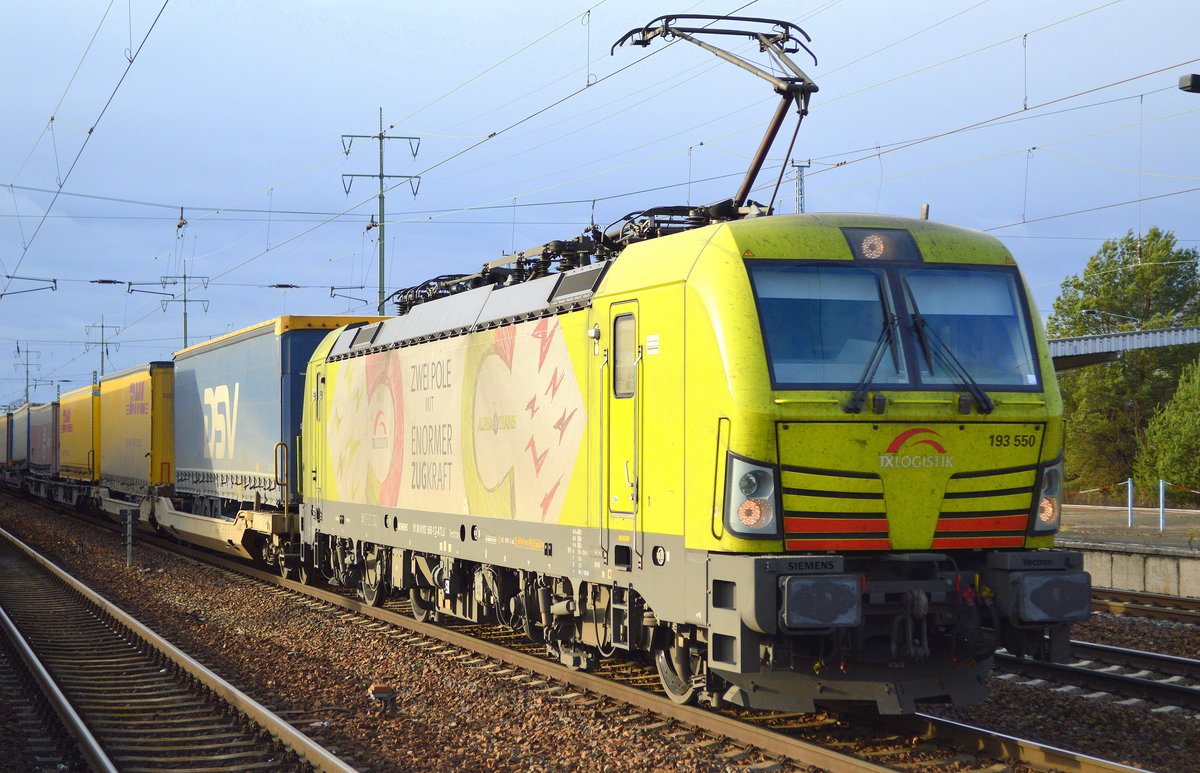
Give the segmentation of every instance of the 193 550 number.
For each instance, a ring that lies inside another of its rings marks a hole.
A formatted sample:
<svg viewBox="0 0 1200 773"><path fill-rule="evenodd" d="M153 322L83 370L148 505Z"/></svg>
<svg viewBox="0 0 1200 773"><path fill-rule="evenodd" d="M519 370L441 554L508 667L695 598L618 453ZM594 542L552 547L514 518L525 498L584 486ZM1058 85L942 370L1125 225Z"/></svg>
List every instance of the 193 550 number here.
<svg viewBox="0 0 1200 773"><path fill-rule="evenodd" d="M1026 435L1018 434L1014 435L1006 434L993 434L988 436L989 445L993 447L1032 447L1036 445L1037 441L1037 436L1033 435Z"/></svg>

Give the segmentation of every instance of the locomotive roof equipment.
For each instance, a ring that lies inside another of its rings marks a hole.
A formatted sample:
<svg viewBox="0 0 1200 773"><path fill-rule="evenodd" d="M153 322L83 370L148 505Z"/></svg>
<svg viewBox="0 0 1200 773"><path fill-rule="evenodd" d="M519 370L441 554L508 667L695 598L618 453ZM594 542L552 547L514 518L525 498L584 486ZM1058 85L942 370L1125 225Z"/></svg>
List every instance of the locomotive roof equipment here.
<svg viewBox="0 0 1200 773"><path fill-rule="evenodd" d="M582 235L570 240L556 240L485 263L477 273L441 275L393 293L388 299L396 301L398 315L407 314L416 304L489 285L504 286L546 276L552 269L564 272L599 261L611 260L630 244L716 223L769 214L783 176L783 166L766 207L748 198L791 105L795 105L799 116L787 150L790 157L803 118L808 113L810 97L820 89L788 55L804 50L817 64L817 58L806 44L812 40L803 29L787 21L753 17L722 16L706 14L674 14L657 17L646 25L629 31L612 46L611 53L624 44L647 46L656 38L688 41L768 81L782 98L736 194L731 198L698 207L666 205L628 213L602 230L594 224ZM700 35L742 36L758 42L760 51L791 75L774 75L739 56L699 39ZM743 23L765 28L734 29L710 26L680 26L678 22L698 21Z"/></svg>

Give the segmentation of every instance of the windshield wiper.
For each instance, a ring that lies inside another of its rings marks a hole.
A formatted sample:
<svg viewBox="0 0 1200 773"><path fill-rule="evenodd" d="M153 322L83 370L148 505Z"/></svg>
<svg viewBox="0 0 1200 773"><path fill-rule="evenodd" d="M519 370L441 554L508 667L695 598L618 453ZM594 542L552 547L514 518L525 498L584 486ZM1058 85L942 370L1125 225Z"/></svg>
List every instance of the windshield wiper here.
<svg viewBox="0 0 1200 773"><path fill-rule="evenodd" d="M882 329L862 375L851 395L849 402L844 407L844 411L848 413L860 413L872 382L880 364L881 364L888 349L892 350L894 356L894 344L896 340L894 332L897 322L896 315L886 312Z"/></svg>
<svg viewBox="0 0 1200 773"><path fill-rule="evenodd" d="M950 347L940 340L929 326L927 320L921 315L913 292L905 279L904 284L912 312L913 326L922 350L930 369L930 375L934 375L934 358L940 359L947 369L959 379L974 399L980 413L987 414L993 412L995 407L992 401L954 354Z"/></svg>

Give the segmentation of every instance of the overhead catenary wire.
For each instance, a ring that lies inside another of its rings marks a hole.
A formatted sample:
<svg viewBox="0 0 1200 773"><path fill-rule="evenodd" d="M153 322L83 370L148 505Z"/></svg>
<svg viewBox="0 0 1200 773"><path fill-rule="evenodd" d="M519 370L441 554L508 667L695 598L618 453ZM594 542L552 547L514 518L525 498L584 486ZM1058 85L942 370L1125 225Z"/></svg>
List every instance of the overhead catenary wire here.
<svg viewBox="0 0 1200 773"><path fill-rule="evenodd" d="M197 217L212 217L225 212L264 212L265 210L239 208L238 204L258 198L268 191L272 191L289 183L334 160L345 156L347 151L339 150L326 157L317 161L304 169L272 185L261 191L242 198L228 206L211 208L203 207ZM391 125L389 129L417 115L443 98L465 86L552 35L580 17L580 13L534 41L490 66L480 73L457 86ZM346 217L352 210L343 211L339 213L298 213L285 210L273 210L278 214L335 214ZM608 0L602 0L589 10L599 7ZM189 212L193 212L198 208L184 207ZM173 208L178 208L178 204L164 205ZM359 203L352 209L356 209L363 204ZM374 200L372 196L364 201Z"/></svg>
<svg viewBox="0 0 1200 773"><path fill-rule="evenodd" d="M1028 35L1047 30L1057 26L1083 17L1094 12L1121 2L1123 0L1110 0L1112 1L1054 21L1037 28L952 57L947 58L905 74L864 87L850 93L822 101L822 106L826 107L840 101L846 97L862 93L913 75L983 52ZM669 136L674 136L692 131L696 128L742 112L755 105L761 104L763 100L757 100L750 104L731 111L722 116L707 120L699 125L680 130ZM722 135L706 142L714 142L719 139L737 135L743 132L759 128L765 123L760 121ZM663 140L659 138L637 146L640 148L649 146ZM714 63L703 67L702 72L718 67L720 63ZM579 168L588 164L577 164L574 168ZM621 154L613 154L607 158L612 158ZM630 152L639 148L633 148L624 152ZM689 146L697 144L691 142ZM872 154L871 158L877 157ZM698 66L691 69L696 70Z"/></svg>
<svg viewBox="0 0 1200 773"><path fill-rule="evenodd" d="M68 170L68 174L62 177L58 182L58 189L50 191L55 197L43 213L33 234L27 241L22 233L23 248L21 256L16 265L10 272L7 267L0 261L0 267L3 267L5 274L15 273L23 261L28 251L29 247L45 222L49 215L49 211L52 209L66 182L66 178L71 174ZM580 17L578 14L539 38L488 68L478 75L443 95L445 96L475 80L487 72L497 67L535 45L569 24ZM299 172L280 183L270 186L267 190L274 190L274 188L291 181L306 174L316 168L325 164L343 154L339 152L319 161L306 169ZM145 41L144 37L142 42L138 47L137 51L127 51L126 57L129 61L129 67L133 62ZM200 214L196 217L210 217L218 215L224 211L229 211L234 208L217 208L207 214ZM414 116L441 99L441 96L410 114L408 117ZM164 0L164 3L150 28L152 30L166 6L169 0ZM235 203L236 204L256 198L262 194L255 194ZM595 9L608 0L600 0L600 2L591 7ZM15 189L20 189L10 182L10 194ZM351 211L344 211L338 216L347 216ZM93 130L99 121L99 117L92 125ZM176 209L178 205L173 204L171 205L165 205ZM21 219L18 212L18 224L21 224ZM355 205L354 209L357 209L362 203ZM15 208L16 200L14 193L13 198ZM88 139L90 137L91 129L89 129ZM7 283L3 288L7 290ZM150 36L148 30L146 37ZM124 75L122 75L122 82L124 79ZM104 108L107 109L107 102ZM758 0L752 0L753 3ZM128 66L125 71L128 72ZM103 115L103 109L100 114ZM82 147L79 152L82 153ZM75 164L72 164L72 170ZM117 84L119 89L120 83ZM84 144L86 147L86 139ZM79 159L77 155L76 161ZM23 229L23 225L19 225ZM111 95L109 101L111 102ZM151 203L146 204L153 205Z"/></svg>
<svg viewBox="0 0 1200 773"><path fill-rule="evenodd" d="M96 40L116 0L110 0L86 47L52 111L48 120L39 135L11 178L12 182L17 181L46 133L53 125L64 102Z"/></svg>
<svg viewBox="0 0 1200 773"><path fill-rule="evenodd" d="M333 217L322 221L311 228L307 229L299 234L297 234L281 243L278 245L270 246L265 250L227 269L223 272L216 276L224 276L231 272L239 269L252 262L259 257L266 253L284 246L293 242L297 239L327 224L337 218ZM44 223L47 215L49 214L49 210L53 207L54 202L56 201L59 194L66 181L65 178L59 181L59 191L55 191L54 198L51 202L50 206L47 207L46 212L43 213L43 217L39 222L37 230L35 232L34 236L36 236L37 231L40 231L41 227ZM543 112L550 109L556 105L570 98L575 95L573 94L556 101L555 103L544 108L540 111L538 113ZM140 322L149 317L152 312L144 315L137 320L133 323L128 323L124 326L126 330L132 324L136 324ZM371 199L367 199L357 204L349 210L344 211L337 216L340 216L346 214L354 209L356 209ZM25 254L27 254L29 246L33 239L31 238L24 248L21 259L23 261ZM470 150L470 147L455 154L451 157L457 157ZM165 9L167 0L164 1L163 9L160 10L159 15L155 20L155 24L160 16L161 16L162 10ZM752 4L758 0L751 0L751 2L746 4L742 6L738 10ZM130 65L132 65L132 61L136 58L136 52L134 52L133 56L129 57L130 61ZM536 115L537 113L535 113L524 120L528 120ZM142 40L142 45L144 45L145 39ZM138 50L139 51L142 49L140 44ZM18 261L18 268L21 262L22 261ZM643 57L641 61L649 57ZM494 132L491 136L497 136ZM150 30L152 30L154 25L152 25ZM148 31L147 36L148 38L149 33ZM111 96L109 101L111 102ZM82 154L82 148L80 152ZM76 159L78 161L78 155ZM122 76L123 81L124 76ZM105 108L107 108L107 103ZM128 71L128 67L126 71ZM103 110L101 114L103 114Z"/></svg>
<svg viewBox="0 0 1200 773"><path fill-rule="evenodd" d="M1010 118L1014 115L1067 101L1082 96L1190 64L1200 60L1197 58L1090 88L1050 100L1026 109L1009 112L960 127L913 140L842 162L837 165L807 173L808 178L870 159L878 159L887 154L963 132L981 128L993 122ZM553 185L544 187L518 195L512 198L521 198L625 168L676 153L686 152L686 148L679 148L647 158L597 172ZM447 214L469 211L474 207L467 206L456 210L449 210ZM501 198L487 203L481 206L499 206ZM401 219L395 222L409 222Z"/></svg>
<svg viewBox="0 0 1200 773"><path fill-rule="evenodd" d="M1169 68L1161 68L1161 69L1117 81L1111 84L1107 84L1103 86L1095 87L1078 93L1074 95L1070 95L1049 101L1042 105L1055 104L1084 94L1091 93L1109 87L1134 80L1141 77L1145 77L1151 74L1155 74ZM930 136L929 140L941 138L957 132L980 127L995 119L984 120L967 126ZM219 276L224 276L254 260L266 253L268 250L260 253L250 258L218 275ZM328 222L329 221L322 221L322 222L310 229L289 239L288 242L293 241L301 236L305 235ZM922 141L929 141L927 140L921 140L919 141L896 147L893 150L907 147ZM451 212L459 212L468 211L472 208L468 207L469 208L461 208L457 210L451 210ZM876 154L866 157L874 157L883 153L892 152L889 150ZM495 202L494 206L511 206L511 204L501 205ZM1009 113L999 117L1004 118L1009 116L1013 113ZM1036 106L1030 109L1036 109L1041 106ZM399 220L395 222L407 222L403 220ZM1187 64L1192 62L1186 62L1183 64ZM1181 66L1179 65L1174 65L1174 67ZM527 196L532 194L523 194ZM1194 62L1198 60L1190 60ZM659 186L663 188L667 186ZM1112 205L1116 207L1120 205ZM282 244L278 246L283 246Z"/></svg>
<svg viewBox="0 0 1200 773"><path fill-rule="evenodd" d="M994 121L1006 119L1024 112L1060 103L1102 90L1200 62L1200 57L1198 57L1094 87L1043 102L1032 107L1019 109L930 136L846 161L836 166L817 170L806 175L810 177L864 161L912 147L986 125Z"/></svg>
<svg viewBox="0 0 1200 773"><path fill-rule="evenodd" d="M424 169L413 176L423 177L433 170L473 150L489 140L522 124L582 93L590 87L586 86L570 93L490 134L485 138L465 148L460 150ZM289 244L327 224L346 212L352 211L376 197L371 196L336 216L327 219L287 239L276 246L264 250L217 274L213 278L219 278L246 266L274 249ZM595 83L604 81L646 60L669 47L673 42L598 79ZM736 13L754 4L758 0L751 0L730 13ZM397 183L383 189L385 193L395 189L401 183Z"/></svg>
<svg viewBox="0 0 1200 773"><path fill-rule="evenodd" d="M548 206L557 204L561 202L518 202L517 206L521 207ZM571 200L571 203L585 203L596 200L590 197L583 199ZM622 195L633 195L631 194L621 194L618 195L602 197L599 200L618 198ZM653 189L644 189L646 190L663 189L677 186L657 186ZM512 207L511 202L506 204L497 206L496 208L502 207L507 208ZM486 206L477 206L470 209L486 209ZM343 213L341 217L349 217L350 213ZM1024 120L1028 117L1021 117L1013 120ZM449 210L452 212L464 211L461 209ZM276 215L280 214L281 210L274 210ZM223 209L222 212L233 211L228 209ZM733 175L724 175L719 177L735 176ZM423 222L421 221L409 221L412 222Z"/></svg>
<svg viewBox="0 0 1200 773"><path fill-rule="evenodd" d="M644 192L655 190L659 190L671 187L677 187L681 184L673 184L675 185L660 186L656 186L653 188L643 189L639 191L630 192L592 199L591 201L612 199ZM482 205L472 208L498 208L502 206L507 207L511 207L512 203L507 203L503 205ZM960 131L971 129L979 128L987 122L979 122L963 129L960 129ZM518 206L544 206L549 203L529 203L527 204L521 204ZM571 200L567 202L555 202L558 203L586 203L587 200L578 199L580 200ZM936 135L931 135L930 138L945 136L952 132L947 132ZM730 177L735 175L721 175L709 179L718 179L722 177ZM454 210L449 210L449 212L461 212L466 210L462 208ZM159 206L154 203L148 202L136 202L139 203L143 203L155 206ZM955 165L946 165L941 167L936 167L933 169L940 169ZM1040 147L1046 147L1049 145L1058 143L1045 143ZM1083 93L1089 93L1097 89L1090 89L1086 92L1080 92ZM1128 79L1117 82L1120 83L1127 82ZM345 213L336 213L335 216L339 216ZM403 222L420 222L418 221L400 221ZM985 158L994 158L998 156L990 156ZM1061 100L1052 100L1051 102L1062 101ZM916 174L921 172L914 172L908 174ZM1164 120L1160 118L1151 120ZM822 192L814 192L814 196L816 194ZM1069 140L1058 141L1060 142L1064 142ZM1021 151L1011 151L1014 152L1023 152ZM1001 156L1006 154L997 154ZM930 170L921 170L925 172ZM1128 128L1126 127L1117 127L1120 128ZM959 162L962 163L970 163L968 162ZM1144 77L1142 76L1134 76L1137 77ZM1184 111L1187 112L1194 112L1192 111ZM1174 116L1166 116L1170 117ZM1108 131L1112 130L1104 130Z"/></svg>
<svg viewBox="0 0 1200 773"><path fill-rule="evenodd" d="M419 108L400 119L397 123L402 123L418 115L447 97L465 87L559 31L603 5L608 0L601 0L583 12L577 14L548 32L470 78L423 105Z"/></svg>
<svg viewBox="0 0 1200 773"><path fill-rule="evenodd" d="M1200 112L1199 107L1169 115L1086 133L1072 137L1042 143L1036 146L1005 151L984 156L911 171L883 178L867 180L836 187L813 191L808 195L817 196L872 184L877 182L895 180L992 160L1008 156L1046 152L1081 162L1092 163L1087 160L1050 150L1053 146L1065 144L1138 127L1147 124ZM1171 179L1196 180L1200 178L1144 173L1150 176L1163 177ZM1139 174L1136 170L1126 170L1103 164L1096 165L1120 171Z"/></svg>
<svg viewBox="0 0 1200 773"><path fill-rule="evenodd" d="M10 184L11 189L28 191L32 192L59 193L65 196L71 196L147 206L167 208L173 210L178 209L181 205L177 203L151 202L119 197L113 197L91 194L85 194L28 186L21 186ZM264 213L269 210L253 208L242 208L237 206L238 202L224 206L198 205L182 205L190 213L196 213L196 217L217 215L227 212L252 213ZM1042 113L1037 116L1024 116L1013 118L1008 121L1001 121L993 119L985 123L989 126L1003 125L1011 122L1027 120L1034 118L1057 114L1074 110L1086 109L1095 106L1100 106L1137 97L1123 97L1093 104L1069 108L1064 110L1047 113ZM835 72L870 56L892 47L913 37L978 7L981 3L926 27L916 33L911 34L854 61L833 70L829 73ZM322 160L291 176L270 186L267 190L279 187L344 154L340 151ZM914 73L929 69L949 62L958 60L977 52L987 50L1003 43L1016 39L1015 36L981 48L943 60L913 72ZM1049 28L1080 17L1089 13L1114 4L1110 2L1096 7L1082 13L1061 19L1049 24L1022 34L1026 35ZM882 143L881 148L886 150L903 145L929 140L939 135L927 135L927 136L895 143ZM857 152L872 150L874 148L865 148L858 151L840 151L839 153L822 156L814 157L812 161L824 163L825 159L839 157ZM320 216L336 214L328 212L316 212L289 210L273 210L277 214L299 214ZM761 126L760 122L721 136L726 137ZM703 144L721 149L716 143L721 137L704 140ZM891 81L882 81L871 86L859 89L857 94ZM843 98L835 97L824 101L822 105L828 105ZM719 62L702 67L704 71L719 66ZM247 201L262 195L262 193L257 193L240 200ZM1157 93L1159 91L1172 90L1173 86L1149 92L1147 94ZM742 111L745 107L741 107L727 115ZM710 123L718 119L711 119L699 125ZM693 71L702 66L698 65L688 69ZM537 205L520 204L517 206L539 206ZM653 143L644 143L641 147L646 147ZM494 69L495 65L484 71L485 72ZM577 15L567 22L574 21L578 16ZM352 216L349 212L341 216ZM741 10L748 6L743 6L736 10ZM561 29L564 25L560 25L556 30ZM455 177L465 173L456 173ZM545 34L538 41L545 39ZM574 200L567 203L578 203ZM814 14L824 9L818 9ZM507 61L510 56L501 61ZM984 126L970 128L985 128ZM460 87L456 87L453 91Z"/></svg>
<svg viewBox="0 0 1200 773"><path fill-rule="evenodd" d="M207 214L264 214L324 217L361 218L365 221L372 215L343 211L245 208L184 203L183 208L197 217ZM1137 94L1050 111L1032 112L1004 120L992 120L961 130L971 132L1021 122L1036 120L1072 112L1106 106L1175 89L1174 85ZM471 210L503 209L586 204L592 201L608 200L686 185L679 183L635 190L606 196L536 202L524 202L471 206ZM158 202L61 190L61 196L177 211L181 205L177 203ZM873 146L839 151L810 158L812 163L835 167L843 164L847 157L875 150ZM113 219L177 220L175 215L158 217L150 216L86 215L74 214L67 216L48 215L78 219ZM736 158L749 159L749 154L741 154L719 145L715 139L699 141L696 146L709 147ZM885 150L930 139L937 135L924 135L880 144L878 149ZM462 212L461 207L421 210L407 210L407 215L424 215ZM56 190L34 186L8 185L14 190L53 194ZM734 173L695 179L693 183L726 179L741 173ZM1191 110L1159 118L1148 119L1147 123L1187 114ZM1045 149L1055 142L1041 142L1036 147ZM1128 124L1117 128L1128 128L1138 124ZM241 222L243 218L231 218L232 222ZM419 220L406 220L411 223L424 222ZM15 217L1 213L0 217ZM1147 173L1152 176L1168 176ZM244 219L254 222L258 219Z"/></svg>
<svg viewBox="0 0 1200 773"><path fill-rule="evenodd" d="M1186 65L1200 60L1189 60L1169 67L1163 68L1094 88L1041 103L1032 107L1025 106L1020 110L1014 111L958 128L914 140L885 149L881 149L858 158L842 162L837 166L841 167L856 163L873 158L877 159L886 154L964 131L982 127L991 123L1010 118L1021 113L1076 98L1083 95L1141 78L1160 73L1169 69ZM1025 33L955 56L895 78L889 79L851 93L854 94L861 93L865 91L910 75L925 71L937 66L962 59L973 54L993 48L1006 42L1017 39L1024 35L1036 33L1082 17L1094 12L1121 2L1123 0L1112 0L1112 1L1052 22ZM712 140L706 140L706 142L713 141L739 133L762 125L761 122L726 134ZM539 192L594 176L593 174L557 185L539 189L533 192ZM477 147L488 140L484 139L459 153L461 154ZM681 148L652 158L656 158L668 155L672 152L683 152L685 148ZM829 171L829 169L812 171L809 176ZM824 104L840 100L845 96L826 101ZM445 163L454 157L442 160L438 165ZM616 167L616 169L626 168L630 165ZM616 71L605 78L616 75ZM497 135L493 134L488 139ZM666 50L663 48L656 51ZM515 124L507 128L512 128Z"/></svg>
<svg viewBox="0 0 1200 773"><path fill-rule="evenodd" d="M58 189L64 187L87 147L96 129L128 75L150 35L155 28L170 0L165 0L137 48L127 58L127 65L92 124L66 173L58 182ZM24 245L17 263L7 274L15 274L20 268L28 254L29 250L45 222L44 215ZM46 209L46 215L53 208L58 196L57 192ZM7 292L12 280L8 279L2 289Z"/></svg>
<svg viewBox="0 0 1200 773"><path fill-rule="evenodd" d="M1063 23L1072 19L1077 18L1100 8L1106 7L1107 5L1111 5L1114 3L1109 3L1104 5L1103 5L1084 12L1080 14L1077 14L1073 16L1065 18L1066 19L1061 19L1048 25L1044 25L1043 27L1038 28L1038 30L1034 30L1035 32L1038 31ZM220 208L216 208L212 209L210 216L213 215L221 213L219 212L228 211L242 211L232 207L218 207ZM962 58L969 55L974 52L968 52L967 54L963 54L952 58L947 60L943 60L943 61L930 66L936 66L944 63L950 61L954 61L954 60ZM299 176L311 170L314 167L310 167L309 169L299 173L291 178L289 178L289 182L291 179L295 179L295 177ZM751 4L746 4L737 9L730 13L735 13L745 8ZM981 49L976 49L976 51L982 50L986 50L988 48L993 47L999 44L993 44L990 46L988 46ZM178 205L170 204L172 205L159 205L162 206L167 206L173 208L174 208ZM495 137L497 133L493 133L486 138ZM938 26L935 24L925 28L926 30L931 28L934 26ZM566 22L568 23L579 17L577 16ZM538 39L538 41L545 39L546 35L545 35ZM813 13L817 13L824 9L825 8L821 8ZM605 76L606 78L616 74L617 73L612 73L611 72L609 76ZM501 61L506 61L512 57L510 56ZM491 68L487 68L489 69L484 71L485 72L489 71L490 69L494 69L495 65ZM565 25L560 25L556 30L561 28L566 25L564 24ZM465 149L464 151L460 151L459 155L467 151ZM906 38L905 38L901 40L907 39L912 37L912 35L911 35ZM318 165L319 165L326 162L318 162L317 166ZM867 89L859 89L860 92ZM156 204L150 203L146 203L150 205L154 205ZM840 97L833 100L832 100L832 101L836 101L836 99L840 99ZM409 115L414 115L417 113L412 113ZM458 86L457 88L450 91L452 91L457 90ZM255 211L263 211L261 210L252 210ZM568 98L572 95L567 95L569 96L565 98ZM866 87L869 88L873 88L874 86L870 87ZM642 58L644 59L638 61L642 61L646 58ZM599 6L597 5L598 6L593 6L593 8ZM919 33L914 33L914 35L920 33L918 32ZM442 162L441 163L445 163L445 160ZM622 70L627 68L621 68ZM978 6L974 6L972 8L976 7ZM956 16L960 14L955 14ZM943 20L943 23L945 21L947 20ZM452 92L446 92L448 93L446 94L450 93ZM188 210L192 209L194 208L188 208L190 209ZM939 22L939 24L942 23L942 22ZM1114 1L1118 1L1120 0L1116 0ZM551 33L547 33L547 35L549 34ZM1024 34L1028 34L1030 33L1026 33ZM927 69L929 68L925 68L923 69ZM547 109L549 108L545 108L543 109ZM753 127L749 127L747 128L751 128ZM500 131L504 131L506 130L502 130ZM574 93L578 93L578 90L577 92ZM967 9L970 10L972 9ZM1003 42L1005 41L1000 41ZM661 50L663 49L658 49ZM619 69L618 72L620 71ZM462 85L461 83L460 86ZM875 84L878 85L880 84ZM533 116L528 116L531 117ZM450 159L445 159L448 160Z"/></svg>
<svg viewBox="0 0 1200 773"><path fill-rule="evenodd" d="M1183 195L1200 192L1200 186L1187 189L1132 199L1124 201L1095 206L1072 211L1019 221L983 229L990 232L1023 225L1106 210L1114 208Z"/></svg>

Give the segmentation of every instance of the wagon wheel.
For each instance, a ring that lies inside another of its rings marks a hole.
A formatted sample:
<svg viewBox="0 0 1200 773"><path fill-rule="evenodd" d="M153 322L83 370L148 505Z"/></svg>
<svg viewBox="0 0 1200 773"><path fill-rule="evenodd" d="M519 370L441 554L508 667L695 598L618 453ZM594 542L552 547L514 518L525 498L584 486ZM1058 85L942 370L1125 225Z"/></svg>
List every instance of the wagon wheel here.
<svg viewBox="0 0 1200 773"><path fill-rule="evenodd" d="M436 602L435 589L426 587L415 587L410 590L410 598L413 617L417 620L423 622L438 622L438 613L436 609Z"/></svg>
<svg viewBox="0 0 1200 773"><path fill-rule="evenodd" d="M680 704L687 704L693 701L697 693L693 677L703 669L703 658L699 650L693 647L680 646L676 644L666 648L655 650L655 660L661 684L668 697L674 702Z"/></svg>
<svg viewBox="0 0 1200 773"><path fill-rule="evenodd" d="M270 570L278 570L282 571L282 562L277 563L277 558L275 550L269 539L264 538L259 539L260 549L259 561Z"/></svg>
<svg viewBox="0 0 1200 773"><path fill-rule="evenodd" d="M360 592L365 602L371 607L381 607L388 594L390 588L387 580L388 568L387 554L383 549L376 547L364 551L363 564L360 581Z"/></svg>
<svg viewBox="0 0 1200 773"><path fill-rule="evenodd" d="M280 576L287 580L297 581L299 576L299 569L298 565L294 564L289 565L281 554L277 560L277 568ZM286 547L292 547L289 545Z"/></svg>

